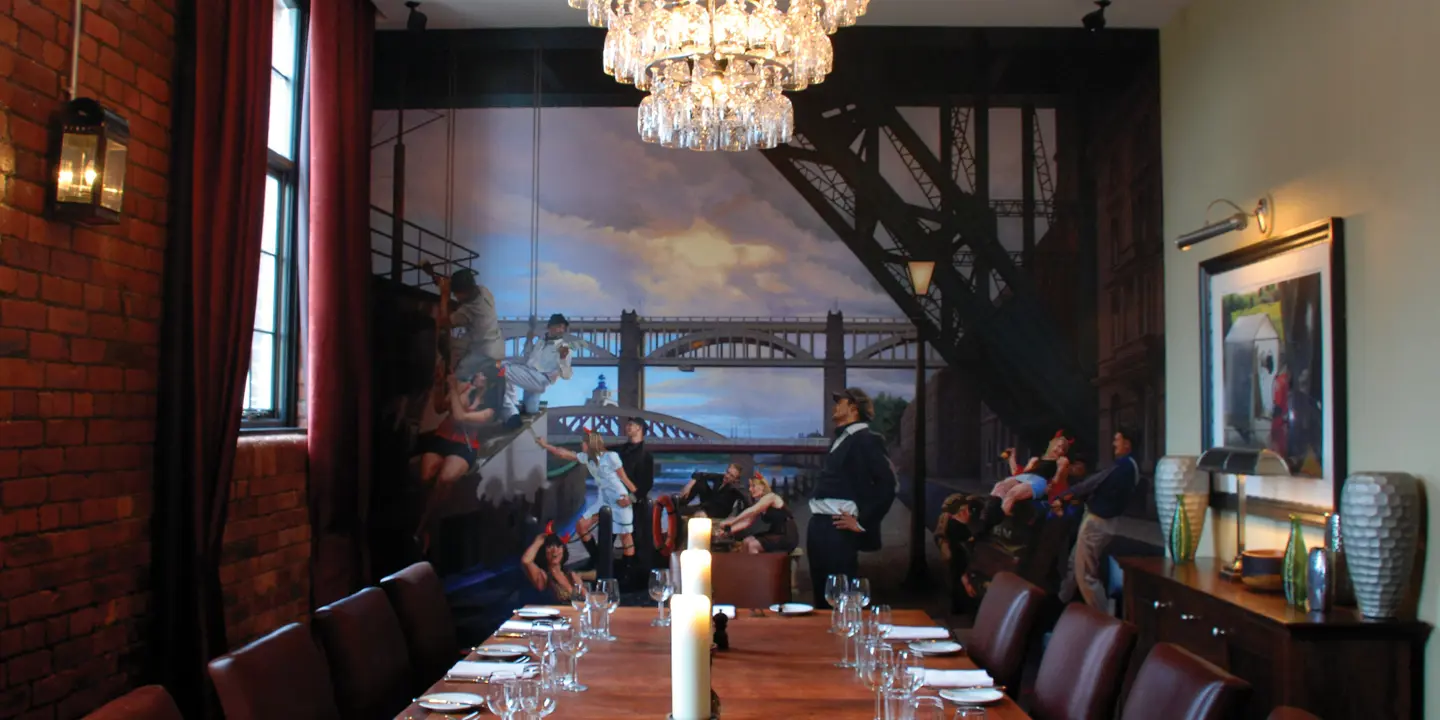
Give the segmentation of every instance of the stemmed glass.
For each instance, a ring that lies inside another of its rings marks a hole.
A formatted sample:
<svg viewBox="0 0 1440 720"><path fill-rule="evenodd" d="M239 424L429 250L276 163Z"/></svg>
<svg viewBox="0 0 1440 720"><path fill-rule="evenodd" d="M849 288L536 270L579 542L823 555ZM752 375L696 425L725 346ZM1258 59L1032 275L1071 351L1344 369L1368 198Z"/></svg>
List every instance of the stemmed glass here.
<svg viewBox="0 0 1440 720"><path fill-rule="evenodd" d="M895 654L894 685L910 693L916 692L924 686L925 680L925 671L923 657L919 654L910 650L901 650Z"/></svg>
<svg viewBox="0 0 1440 720"><path fill-rule="evenodd" d="M651 571L649 582L649 592L651 599L658 603L658 617L650 624L654 627L667 627L671 624L666 612L666 601L673 595L673 588L670 578L670 573L668 569L655 569Z"/></svg>
<svg viewBox="0 0 1440 720"><path fill-rule="evenodd" d="M512 675L497 675L491 677L485 691L486 704L495 714L504 720L510 720L516 711L520 709L518 705L511 702L515 699L515 690L514 685L519 679Z"/></svg>
<svg viewBox="0 0 1440 720"><path fill-rule="evenodd" d="M536 620L531 623L531 628L527 634L528 645L537 663L543 664L548 653L552 652L551 641L551 634L555 628L551 620Z"/></svg>
<svg viewBox="0 0 1440 720"><path fill-rule="evenodd" d="M939 697L931 696L921 696L910 699L910 720L944 720L944 706L942 701Z"/></svg>
<svg viewBox="0 0 1440 720"><path fill-rule="evenodd" d="M586 598L589 592L593 587L593 583L589 581L582 581L575 586L570 598L570 601L573 609L578 612L583 612L586 602Z"/></svg>
<svg viewBox="0 0 1440 720"><path fill-rule="evenodd" d="M854 578L849 581L849 591L860 594L860 606L864 607L869 605L871 598L871 588L870 581L866 578Z"/></svg>
<svg viewBox="0 0 1440 720"><path fill-rule="evenodd" d="M893 611L889 605L882 604L873 606L869 609L873 618L881 637L883 637L893 629Z"/></svg>
<svg viewBox="0 0 1440 720"><path fill-rule="evenodd" d="M867 687L876 693L875 720L884 720L883 691L891 683L896 669L894 652L890 645L882 640L876 639L866 643L865 648L862 679Z"/></svg>
<svg viewBox="0 0 1440 720"><path fill-rule="evenodd" d="M849 580L845 574L832 574L828 576L825 588L825 600L832 610L838 609L838 604L843 593L848 587ZM838 613L832 613L832 621L829 633L838 634Z"/></svg>
<svg viewBox="0 0 1440 720"><path fill-rule="evenodd" d="M582 629L567 624L553 628L550 642L557 648L559 657L565 663L557 687L568 692L580 692L589 689L578 683L578 660L588 647Z"/></svg>
<svg viewBox="0 0 1440 720"><path fill-rule="evenodd" d="M836 664L837 667L846 668L855 668L856 664L849 660L849 649L851 640L859 633L862 623L861 607L848 593L841 597L835 613L840 616L839 625L839 632L842 636L842 660Z"/></svg>

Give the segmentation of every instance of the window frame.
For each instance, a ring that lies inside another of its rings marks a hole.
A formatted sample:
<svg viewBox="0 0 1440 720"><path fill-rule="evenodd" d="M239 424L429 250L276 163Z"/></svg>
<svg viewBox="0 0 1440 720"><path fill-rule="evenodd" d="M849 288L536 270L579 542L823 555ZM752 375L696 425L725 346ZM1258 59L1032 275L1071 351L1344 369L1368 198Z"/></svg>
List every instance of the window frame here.
<svg viewBox="0 0 1440 720"><path fill-rule="evenodd" d="M279 185L276 250L276 299L272 370L273 412L253 415L242 407L241 432L267 432L296 429L298 425L298 399L301 343L299 308L301 233L299 229L301 189L300 182L302 174L299 161L305 127L302 117L306 71L309 7L303 0L275 0L296 11L294 76L291 96L293 127L290 150L292 160L271 149L267 138L267 158L266 183L273 177Z"/></svg>

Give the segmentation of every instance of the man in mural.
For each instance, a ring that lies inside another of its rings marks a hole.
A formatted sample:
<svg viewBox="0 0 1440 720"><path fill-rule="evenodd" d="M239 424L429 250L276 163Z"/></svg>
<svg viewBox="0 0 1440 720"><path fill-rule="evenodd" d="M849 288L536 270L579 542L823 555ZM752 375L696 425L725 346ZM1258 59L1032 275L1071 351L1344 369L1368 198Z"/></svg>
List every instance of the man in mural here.
<svg viewBox="0 0 1440 720"><path fill-rule="evenodd" d="M706 517L722 520L729 518L749 504L749 497L742 480L742 467L737 463L731 463L723 474L704 472L695 472L680 494L679 501L681 516ZM694 500L699 500L699 508L691 509L684 507Z"/></svg>
<svg viewBox="0 0 1440 720"><path fill-rule="evenodd" d="M651 518L651 508L649 494L654 485L654 458L645 445L646 422L637 416L626 420L623 427L626 442L614 449L620 456L625 474L635 486L635 515L638 520L640 529L635 533L636 552L643 565L649 563L653 556L654 540L645 523ZM636 572L648 573L648 567L636 567Z"/></svg>
<svg viewBox="0 0 1440 720"><path fill-rule="evenodd" d="M533 415L537 413L541 396L551 385L562 379L568 380L572 377L571 348L564 338L569 326L568 320L562 314L556 313L549 318L545 336L537 342L533 337L527 338L524 363L506 362L502 365L507 384L505 396L504 419L514 426L518 426L523 415Z"/></svg>
<svg viewBox="0 0 1440 720"><path fill-rule="evenodd" d="M428 262L421 266L435 281L442 301L448 301L453 294L454 306L442 302L437 317L438 329L448 336L450 364L449 368L452 372L472 354L489 359L497 367L504 359L504 344L493 295L489 289L478 284L474 270L460 269L447 278L437 273Z"/></svg>
<svg viewBox="0 0 1440 720"><path fill-rule="evenodd" d="M1131 455L1135 437L1132 430L1122 428L1115 433L1111 442L1115 460L1113 465L1071 486L1064 497L1086 499L1086 513L1081 523L1067 572L1058 595L1062 602L1070 602L1078 591L1086 603L1104 612L1110 612L1108 595L1099 574L1100 560L1117 529L1116 520L1128 507L1139 478L1139 467Z"/></svg>
<svg viewBox="0 0 1440 720"><path fill-rule="evenodd" d="M897 485L895 473L882 438L869 430L869 421L874 417L874 406L868 395L858 387L834 394L832 413L836 435L820 473L809 508L811 513L807 534L807 547L813 591L812 603L819 607L828 607L823 593L830 573L854 577L858 568L858 553L863 549L877 549L881 521L893 502Z"/></svg>

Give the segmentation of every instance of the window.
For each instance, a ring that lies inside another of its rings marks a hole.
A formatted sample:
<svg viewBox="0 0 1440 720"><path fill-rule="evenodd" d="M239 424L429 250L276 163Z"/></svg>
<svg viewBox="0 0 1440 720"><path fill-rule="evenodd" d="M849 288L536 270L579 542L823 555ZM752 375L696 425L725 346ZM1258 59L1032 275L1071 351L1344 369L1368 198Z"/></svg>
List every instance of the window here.
<svg viewBox="0 0 1440 720"><path fill-rule="evenodd" d="M251 362L245 385L243 425L249 429L293 425L298 368L297 225L300 86L303 53L302 12L295 0L274 0L270 117L268 132L268 171L265 184L263 233Z"/></svg>

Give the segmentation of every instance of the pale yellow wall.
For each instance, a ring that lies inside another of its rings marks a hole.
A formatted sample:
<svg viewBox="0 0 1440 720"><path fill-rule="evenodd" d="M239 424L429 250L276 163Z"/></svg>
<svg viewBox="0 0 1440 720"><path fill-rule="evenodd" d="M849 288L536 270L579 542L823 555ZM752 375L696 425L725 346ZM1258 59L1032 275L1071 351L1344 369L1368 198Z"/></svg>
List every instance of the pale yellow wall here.
<svg viewBox="0 0 1440 720"><path fill-rule="evenodd" d="M1206 204L1222 196L1247 207L1264 194L1273 195L1281 230L1330 216L1344 217L1348 314L1349 449L1351 470L1405 470L1421 476L1429 487L1430 535L1421 617L1433 623L1440 619L1440 595L1433 587L1440 576L1440 359L1440 1L1425 0L1195 0L1162 30L1162 110L1166 259L1167 452L1197 454L1201 437L1197 262L1259 239L1256 231L1219 237L1183 254L1173 248L1173 237L1203 225ZM1252 517L1246 525L1250 547L1283 547L1283 529ZM1227 518L1207 529L1202 551L1233 553L1233 523ZM1440 642L1431 641L1427 656L1428 677L1440 680ZM1440 689L1426 694L1427 717L1440 717Z"/></svg>

